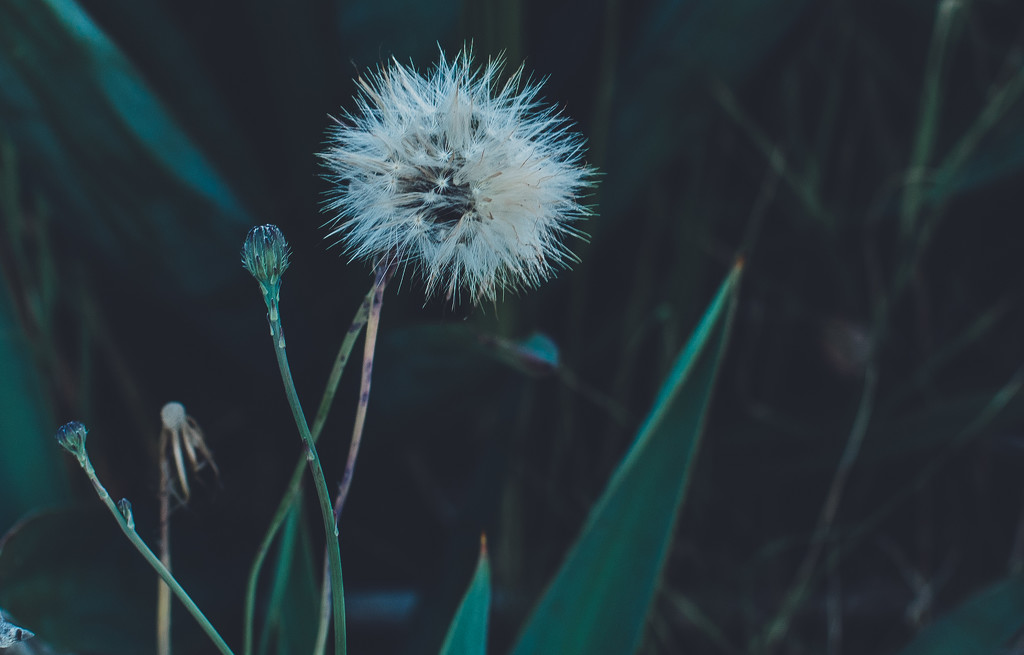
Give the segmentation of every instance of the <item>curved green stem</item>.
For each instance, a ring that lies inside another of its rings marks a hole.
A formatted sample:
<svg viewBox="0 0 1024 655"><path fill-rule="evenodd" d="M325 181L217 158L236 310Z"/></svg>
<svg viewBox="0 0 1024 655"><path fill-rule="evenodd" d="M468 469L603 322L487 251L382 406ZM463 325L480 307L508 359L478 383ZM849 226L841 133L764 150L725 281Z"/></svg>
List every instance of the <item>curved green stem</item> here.
<svg viewBox="0 0 1024 655"><path fill-rule="evenodd" d="M96 475L87 454L83 451L77 459L88 477L100 498L111 512L124 533L135 547L168 586L215 644L220 652L225 655L234 655L230 648L198 607L159 559L138 535L133 527L117 507Z"/></svg>
<svg viewBox="0 0 1024 655"><path fill-rule="evenodd" d="M938 4L928 55L920 104L920 112L901 207L901 227L905 236L911 235L917 226L917 221L925 196L925 187L929 173L928 169L935 144L941 107L943 74L946 55L950 49L955 16L960 8L959 0L942 0Z"/></svg>
<svg viewBox="0 0 1024 655"><path fill-rule="evenodd" d="M243 655L252 655L252 645L254 630L255 601L259 575L271 546L291 510L299 499L302 491L301 482L305 459L304 455L296 465L286 491L279 504L258 549L249 573L245 598L244 637ZM328 416L341 377L356 341L366 323L375 288L371 288L355 315L339 349L311 430L311 435L314 442L318 440Z"/></svg>
<svg viewBox="0 0 1024 655"><path fill-rule="evenodd" d="M332 588L335 643L335 655L346 655L346 629L344 617L344 602L343 585L337 525L334 518L333 508L316 448L297 394L288 363L281 323L276 300L265 297L267 301L268 313L275 353L284 386L287 399L304 445L305 454L317 493L325 531Z"/></svg>
<svg viewBox="0 0 1024 655"><path fill-rule="evenodd" d="M346 465L334 505L334 515L336 523L340 523L340 517L350 488L364 428L370 393L374 355L384 290L396 271L393 261L378 266L374 284L367 296L361 309L370 306L365 320L366 332L358 405ZM330 597L327 572L325 570L321 588L321 616L313 653L318 654L323 652L326 644L327 622Z"/></svg>

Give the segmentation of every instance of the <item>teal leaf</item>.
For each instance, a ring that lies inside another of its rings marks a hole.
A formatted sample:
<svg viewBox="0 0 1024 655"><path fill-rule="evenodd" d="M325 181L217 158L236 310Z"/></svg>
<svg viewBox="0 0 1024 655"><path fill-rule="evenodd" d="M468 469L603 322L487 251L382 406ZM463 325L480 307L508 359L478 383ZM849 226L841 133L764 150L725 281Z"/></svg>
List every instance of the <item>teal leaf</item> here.
<svg viewBox="0 0 1024 655"><path fill-rule="evenodd" d="M1024 625L1024 576L1018 574L1007 578L991 585L921 631L907 647L900 651L900 655L961 655L967 653L974 655L982 655L1006 652L1005 645Z"/></svg>
<svg viewBox="0 0 1024 655"><path fill-rule="evenodd" d="M3 373L0 377L0 500L0 530L5 529L29 510L44 505L56 505L67 498L67 487L59 450L53 447L52 435L54 422L44 401L45 395L36 368L28 355L29 349L23 334L15 322L13 308L6 293L0 290L0 369Z"/></svg>
<svg viewBox="0 0 1024 655"><path fill-rule="evenodd" d="M14 0L0 4L0 122L21 153L27 170L38 176L53 202L60 207L61 227L80 240L80 248L128 271L154 270L153 261L175 271L175 280L188 292L201 294L234 278L238 264L233 259L241 236L253 221L222 177L122 51L73 0Z"/></svg>
<svg viewBox="0 0 1024 655"><path fill-rule="evenodd" d="M469 586L457 610L441 649L440 655L485 655L486 651L491 592L490 571L486 547L486 538L481 536L481 548L477 567Z"/></svg>
<svg viewBox="0 0 1024 655"><path fill-rule="evenodd" d="M627 454L590 515L579 538L523 629L513 655L603 655L624 655L634 652L640 642L647 615L661 574L697 451L716 375L727 343L742 267L739 263L726 280L678 357L632 447Z"/></svg>

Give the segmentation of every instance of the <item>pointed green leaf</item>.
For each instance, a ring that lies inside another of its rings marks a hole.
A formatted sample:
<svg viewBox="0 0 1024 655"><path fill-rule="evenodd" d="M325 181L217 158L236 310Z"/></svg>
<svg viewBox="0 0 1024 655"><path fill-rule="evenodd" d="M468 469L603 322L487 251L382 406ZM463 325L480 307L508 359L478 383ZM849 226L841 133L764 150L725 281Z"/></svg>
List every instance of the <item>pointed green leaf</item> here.
<svg viewBox="0 0 1024 655"><path fill-rule="evenodd" d="M1014 575L991 585L921 631L911 643L899 655L961 655L966 653L981 655L1010 652L1004 649L1006 643L1024 627L1024 575Z"/></svg>
<svg viewBox="0 0 1024 655"><path fill-rule="evenodd" d="M491 591L489 563L486 548L486 540L482 536L480 554L477 567L471 582L457 610L439 655L485 655L487 641Z"/></svg>
<svg viewBox="0 0 1024 655"><path fill-rule="evenodd" d="M684 497L716 375L727 342L742 266L735 266L679 356L637 438L592 511L580 537L522 631L513 655L625 655L633 652L638 645L674 531L676 517Z"/></svg>

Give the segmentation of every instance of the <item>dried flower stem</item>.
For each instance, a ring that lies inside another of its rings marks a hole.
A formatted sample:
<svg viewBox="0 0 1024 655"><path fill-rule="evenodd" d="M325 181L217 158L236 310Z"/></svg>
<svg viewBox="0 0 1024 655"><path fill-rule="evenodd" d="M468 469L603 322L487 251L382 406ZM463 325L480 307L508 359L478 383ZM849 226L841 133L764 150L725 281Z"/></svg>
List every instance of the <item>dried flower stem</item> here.
<svg viewBox="0 0 1024 655"><path fill-rule="evenodd" d="M395 272L394 258L389 258L387 262L378 266L374 285L364 301L364 308L369 302L369 309L365 321L366 331L359 399L347 461L339 491L334 503L334 514L336 523L340 523L340 517L351 485L364 427L370 394L374 355L384 291ZM323 574L321 598L321 618L313 653L323 653L326 644L327 626L329 611L330 587L327 568Z"/></svg>
<svg viewBox="0 0 1024 655"><path fill-rule="evenodd" d="M331 501L314 441L301 406L288 363L279 311L270 312L271 308L277 310L277 306L265 296L275 354L284 386L287 399L305 449L305 454L318 496L325 531L333 600L332 606L335 629L335 655L346 655L346 629L344 615L344 603L343 584L337 524L335 520Z"/></svg>
<svg viewBox="0 0 1024 655"><path fill-rule="evenodd" d="M159 494L160 510L160 560L167 570L171 571L170 536L170 502L171 490L169 452L169 433L162 430L159 442L159 456L160 478ZM171 655L171 635L170 630L171 622L170 589L162 580L158 584L157 607L157 655Z"/></svg>
<svg viewBox="0 0 1024 655"><path fill-rule="evenodd" d="M198 607L159 559L138 535L134 528L116 506L96 475L88 456L83 450L77 457L80 465L85 472L97 493L112 514L125 535L182 603L217 647L223 655L234 655L230 648Z"/></svg>
<svg viewBox="0 0 1024 655"><path fill-rule="evenodd" d="M377 269L372 301L366 326L366 335L364 347L362 373L358 404L348 456L342 480L334 507L335 520L340 522L340 516L350 488L365 422L370 394L374 356L384 291L395 271L394 265L381 264Z"/></svg>
<svg viewBox="0 0 1024 655"><path fill-rule="evenodd" d="M256 594L259 574L271 546L289 513L301 495L302 488L301 481L305 459L304 455L296 465L285 494L280 502L254 558L248 580L245 601L244 634L243 655L252 655L252 645ZM311 430L311 435L314 442L318 440L327 418L340 380L356 340L367 322L375 288L371 288L363 300L352 321L339 349Z"/></svg>

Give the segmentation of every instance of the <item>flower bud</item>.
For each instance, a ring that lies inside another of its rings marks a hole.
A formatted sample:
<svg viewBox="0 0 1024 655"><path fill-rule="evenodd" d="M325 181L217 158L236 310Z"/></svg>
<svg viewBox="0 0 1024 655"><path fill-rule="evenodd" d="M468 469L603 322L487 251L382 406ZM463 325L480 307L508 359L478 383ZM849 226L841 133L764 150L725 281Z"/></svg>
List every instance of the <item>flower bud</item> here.
<svg viewBox="0 0 1024 655"><path fill-rule="evenodd" d="M276 225L269 224L252 228L249 232L243 246L242 255L242 264L263 287L264 293L276 298L282 275L290 263L290 249L280 229Z"/></svg>
<svg viewBox="0 0 1024 655"><path fill-rule="evenodd" d="M77 457L83 456L85 452L85 446L87 430L83 423L76 421L72 421L65 424L59 428L55 436L59 444L69 452Z"/></svg>
<svg viewBox="0 0 1024 655"><path fill-rule="evenodd" d="M135 526L134 521L132 505L130 501L126 498L122 498L117 504L118 509L124 518L129 529L134 530Z"/></svg>

